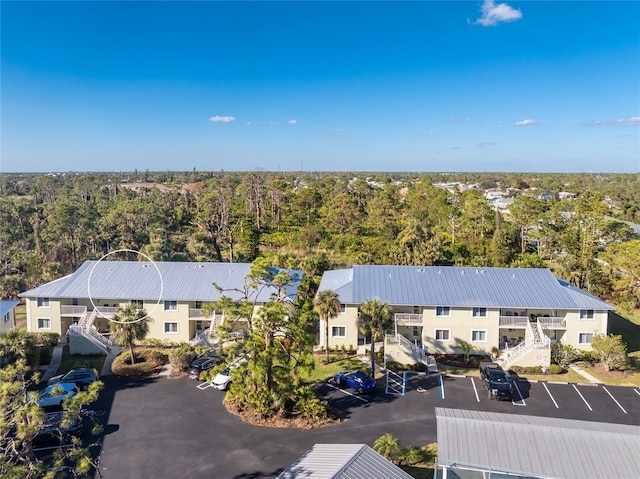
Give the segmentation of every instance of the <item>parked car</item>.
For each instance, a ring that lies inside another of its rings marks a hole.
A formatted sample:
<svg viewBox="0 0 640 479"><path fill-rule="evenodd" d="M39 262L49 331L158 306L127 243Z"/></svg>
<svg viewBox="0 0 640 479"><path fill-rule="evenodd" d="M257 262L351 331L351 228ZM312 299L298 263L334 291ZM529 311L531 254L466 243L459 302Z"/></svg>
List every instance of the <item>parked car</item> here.
<svg viewBox="0 0 640 479"><path fill-rule="evenodd" d="M72 383L78 386L79 390L87 390L90 384L98 380L99 376L97 370L93 368L77 368L71 370L65 374L52 377L48 382L48 385L52 385L58 383Z"/></svg>
<svg viewBox="0 0 640 479"><path fill-rule="evenodd" d="M60 382L49 386L40 394L37 400L37 404L46 410L55 408L58 409L61 407L63 400L74 396L79 392L79 388L73 383L66 383Z"/></svg>
<svg viewBox="0 0 640 479"><path fill-rule="evenodd" d="M216 375L211 381L211 386L216 389L223 390L227 390L232 382L231 376L231 372L247 362L247 359L243 356L229 364L224 370Z"/></svg>
<svg viewBox="0 0 640 479"><path fill-rule="evenodd" d="M509 375L496 363L489 361L481 361L479 366L480 368L480 376L484 384L488 391L488 395L490 399L507 400L512 400L512 387Z"/></svg>
<svg viewBox="0 0 640 479"><path fill-rule="evenodd" d="M340 386L351 388L355 390L360 394L374 392L377 388L377 384L374 378L371 377L361 371L343 371L336 374L330 381Z"/></svg>
<svg viewBox="0 0 640 479"><path fill-rule="evenodd" d="M209 351L202 354L191 363L189 367L188 373L188 377L195 380L199 379L202 372L209 370L218 365L222 363L223 359L214 351Z"/></svg>
<svg viewBox="0 0 640 479"><path fill-rule="evenodd" d="M62 411L53 412L47 413L47 418L36 435L33 440L33 445L36 446L53 443L67 444L73 436L80 436L83 431L83 427L81 418L76 418L68 424L63 426L61 424L64 414Z"/></svg>

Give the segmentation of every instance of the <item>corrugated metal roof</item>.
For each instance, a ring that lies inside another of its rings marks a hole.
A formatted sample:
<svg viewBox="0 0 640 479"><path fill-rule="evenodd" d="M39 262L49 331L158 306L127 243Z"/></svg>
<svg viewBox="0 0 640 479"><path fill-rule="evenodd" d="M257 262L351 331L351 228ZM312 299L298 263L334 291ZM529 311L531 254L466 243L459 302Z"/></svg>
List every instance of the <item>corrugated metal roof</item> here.
<svg viewBox="0 0 640 479"><path fill-rule="evenodd" d="M408 479L412 477L377 453L366 444L316 444L288 468L279 475L277 479L299 479L303 478L316 479Z"/></svg>
<svg viewBox="0 0 640 479"><path fill-rule="evenodd" d="M338 274L326 272L319 289L335 289L343 303L358 304L373 298L392 305L414 305L513 308L588 309L610 310L615 309L592 295L555 278L549 269L512 268L436 267L355 265L351 270L339 270ZM346 279L351 277L351 291ZM339 290L334 287L339 284Z"/></svg>
<svg viewBox="0 0 640 479"><path fill-rule="evenodd" d="M19 304L20 304L20 301L16 300L0 300L0 318L2 317L14 308Z"/></svg>
<svg viewBox="0 0 640 479"><path fill-rule="evenodd" d="M121 299L168 300L199 301L217 301L223 294L234 299L242 299L245 288L245 277L250 273L251 263L150 262L112 261L87 261L73 274L19 294L23 297L76 298ZM266 303L276 291L272 286L251 291L250 299ZM296 276L296 282L285 290L289 298L293 300L303 273L294 269L289 271ZM226 291L220 293L213 284L218 285Z"/></svg>
<svg viewBox="0 0 640 479"><path fill-rule="evenodd" d="M440 408L436 408L438 455L438 465L452 466L532 477L575 479L595 477L637 478L640 472L640 427L636 426L522 415Z"/></svg>

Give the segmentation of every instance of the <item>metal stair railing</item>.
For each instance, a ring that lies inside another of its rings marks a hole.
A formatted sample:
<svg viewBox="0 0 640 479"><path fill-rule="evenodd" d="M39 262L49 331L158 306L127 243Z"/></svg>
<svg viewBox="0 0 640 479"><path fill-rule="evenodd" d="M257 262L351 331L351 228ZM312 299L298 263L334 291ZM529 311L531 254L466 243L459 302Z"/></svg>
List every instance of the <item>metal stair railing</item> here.
<svg viewBox="0 0 640 479"><path fill-rule="evenodd" d="M93 329L86 329L77 324L69 326L69 333L82 336L104 351L109 352L113 344L111 340L105 337Z"/></svg>
<svg viewBox="0 0 640 479"><path fill-rule="evenodd" d="M418 347L399 333L395 334L386 335L385 340L387 344L397 344L411 352L413 357L417 359L428 366L437 364L436 363L435 359L425 354L423 350Z"/></svg>

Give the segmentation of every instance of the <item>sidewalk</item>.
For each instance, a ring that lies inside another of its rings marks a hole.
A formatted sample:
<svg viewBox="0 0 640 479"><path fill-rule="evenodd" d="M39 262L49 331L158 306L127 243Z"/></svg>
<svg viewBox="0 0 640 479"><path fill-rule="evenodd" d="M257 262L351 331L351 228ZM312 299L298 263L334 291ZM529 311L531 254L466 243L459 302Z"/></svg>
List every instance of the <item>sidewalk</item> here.
<svg viewBox="0 0 640 479"><path fill-rule="evenodd" d="M110 352L107 355L104 362L102 369L100 373L100 377L106 376L110 376L112 374L111 367L114 360L119 355L123 348L112 344Z"/></svg>
<svg viewBox="0 0 640 479"><path fill-rule="evenodd" d="M597 384L603 384L602 381L601 381L585 371L576 365L570 364L569 368L579 374L586 379L592 383Z"/></svg>
<svg viewBox="0 0 640 479"><path fill-rule="evenodd" d="M46 370L41 379L42 382L46 382L52 377L56 375L61 362L63 351L66 344L64 343L59 343L53 349L50 363Z"/></svg>

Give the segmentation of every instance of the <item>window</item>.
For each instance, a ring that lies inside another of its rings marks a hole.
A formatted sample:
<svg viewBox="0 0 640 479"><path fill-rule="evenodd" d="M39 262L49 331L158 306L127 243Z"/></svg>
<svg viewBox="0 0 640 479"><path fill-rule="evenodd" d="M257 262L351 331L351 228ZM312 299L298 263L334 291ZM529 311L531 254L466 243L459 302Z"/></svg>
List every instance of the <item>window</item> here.
<svg viewBox="0 0 640 479"><path fill-rule="evenodd" d="M178 333L178 323L176 322L165 322L164 325L164 333L167 334L174 334Z"/></svg>
<svg viewBox="0 0 640 479"><path fill-rule="evenodd" d="M131 304L135 306L135 307L139 309L143 309L144 307L144 301L142 300L130 300Z"/></svg>
<svg viewBox="0 0 640 479"><path fill-rule="evenodd" d="M436 329L435 332L435 339L439 341L449 341L450 339L450 330L448 329Z"/></svg>
<svg viewBox="0 0 640 479"><path fill-rule="evenodd" d="M10 322L9 321L9 313L6 313L3 318L4 319L4 323Z"/></svg>
<svg viewBox="0 0 640 479"><path fill-rule="evenodd" d="M487 317L487 308L483 307L474 307L472 312L472 316L475 317Z"/></svg>
<svg viewBox="0 0 640 479"><path fill-rule="evenodd" d="M78 300L77 298L73 298L72 301L72 305L74 306L78 306Z"/></svg>
<svg viewBox="0 0 640 479"><path fill-rule="evenodd" d="M340 304L340 314L346 314L347 310L346 309L346 304Z"/></svg>
<svg viewBox="0 0 640 479"><path fill-rule="evenodd" d="M194 304L195 309L202 309L203 303L202 301L195 301L195 306Z"/></svg>
<svg viewBox="0 0 640 479"><path fill-rule="evenodd" d="M176 311L178 310L177 301L164 301L164 310L167 311Z"/></svg>
<svg viewBox="0 0 640 479"><path fill-rule="evenodd" d="M419 337L420 335L419 331L419 327L417 326L413 326L412 336L415 337Z"/></svg>
<svg viewBox="0 0 640 479"><path fill-rule="evenodd" d="M37 307L40 308L49 308L50 306L50 299L48 298L37 298Z"/></svg>
<svg viewBox="0 0 640 479"><path fill-rule="evenodd" d="M580 344L585 344L583 345L591 344L593 333L579 333L578 342Z"/></svg>
<svg viewBox="0 0 640 479"><path fill-rule="evenodd" d="M583 320L591 320L595 319L594 312L594 310L580 310L580 319Z"/></svg>
<svg viewBox="0 0 640 479"><path fill-rule="evenodd" d="M51 319L49 318L38 318L37 321L37 325L38 329L43 329L50 330L51 328Z"/></svg>
<svg viewBox="0 0 640 479"><path fill-rule="evenodd" d="M486 342L486 337L487 333L486 330L472 330L471 338L472 342Z"/></svg>
<svg viewBox="0 0 640 479"><path fill-rule="evenodd" d="M413 306L413 314L420 314L420 307L418 306Z"/></svg>
<svg viewBox="0 0 640 479"><path fill-rule="evenodd" d="M332 326L331 331L331 337L346 338L346 326Z"/></svg>
<svg viewBox="0 0 640 479"><path fill-rule="evenodd" d="M440 306L436 307L436 316L450 316L450 307L446 306Z"/></svg>

